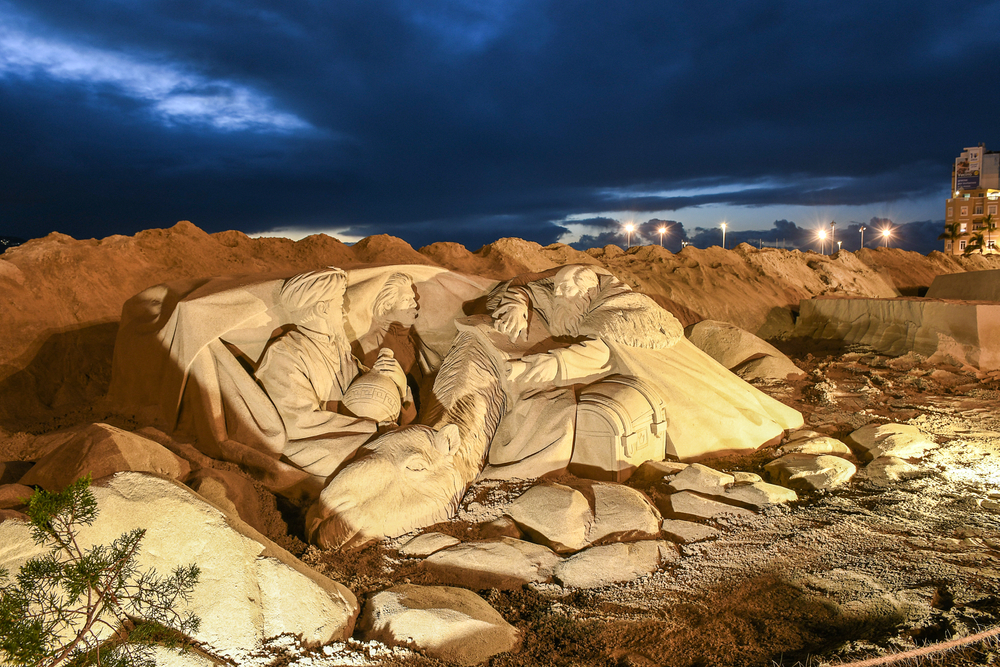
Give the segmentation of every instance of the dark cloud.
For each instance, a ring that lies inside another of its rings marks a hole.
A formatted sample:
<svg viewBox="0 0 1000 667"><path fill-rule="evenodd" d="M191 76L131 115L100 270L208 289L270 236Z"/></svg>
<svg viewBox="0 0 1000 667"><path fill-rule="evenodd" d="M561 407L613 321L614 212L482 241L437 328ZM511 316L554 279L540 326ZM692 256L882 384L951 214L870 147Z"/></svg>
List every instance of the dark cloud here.
<svg viewBox="0 0 1000 667"><path fill-rule="evenodd" d="M0 232L30 238L54 229L80 237L125 233L186 218L211 231L234 227L251 233L284 226L396 234L416 246L449 239L473 247L505 235L548 243L559 237L565 217L612 211L684 213L700 206L865 205L945 194L951 162L964 145L1000 146L994 115L1000 91L985 85L957 119L954 104L956 76L1000 59L1000 12L995 2L969 0L958 13L940 2L888 0L875 9L859 0L795 3L527 2L479 3L466 0L302 2L81 3L52 0L0 0L0 182L4 182ZM642 243L660 241L647 222L637 232ZM595 244L614 231L594 224ZM691 242L709 242L714 231L705 229Z"/></svg>

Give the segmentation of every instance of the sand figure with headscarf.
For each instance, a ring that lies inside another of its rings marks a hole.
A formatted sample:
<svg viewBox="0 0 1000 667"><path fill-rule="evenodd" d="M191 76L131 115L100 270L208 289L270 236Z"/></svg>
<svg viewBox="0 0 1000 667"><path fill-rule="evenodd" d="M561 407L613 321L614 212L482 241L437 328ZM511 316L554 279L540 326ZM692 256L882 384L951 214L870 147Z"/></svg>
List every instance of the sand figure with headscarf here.
<svg viewBox="0 0 1000 667"><path fill-rule="evenodd" d="M373 420L346 414L341 404L351 384L367 370L353 354L343 326L343 303L348 277L341 269L329 268L295 276L285 281L278 296L296 327L273 340L266 352L255 375L280 415L288 438L282 455L296 466L319 478L327 478L367 440L376 432L378 424ZM391 356L381 355L373 362L371 372L391 378L403 398L407 388L405 375L398 362Z"/></svg>

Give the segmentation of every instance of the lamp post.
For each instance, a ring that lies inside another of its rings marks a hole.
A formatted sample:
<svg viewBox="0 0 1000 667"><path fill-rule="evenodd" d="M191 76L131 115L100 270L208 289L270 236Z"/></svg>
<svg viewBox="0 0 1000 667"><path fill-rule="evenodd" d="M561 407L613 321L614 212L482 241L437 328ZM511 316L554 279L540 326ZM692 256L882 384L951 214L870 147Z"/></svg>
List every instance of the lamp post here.
<svg viewBox="0 0 1000 667"><path fill-rule="evenodd" d="M820 246L821 250L820 254L825 254L824 250L824 246L826 237L826 231L821 229L818 233L818 237L820 241Z"/></svg>
<svg viewBox="0 0 1000 667"><path fill-rule="evenodd" d="M835 221L831 221L830 226L831 249L832 252L832 244L836 241L835 230L836 225Z"/></svg>
<svg viewBox="0 0 1000 667"><path fill-rule="evenodd" d="M842 241L837 241L838 249L838 253L839 253L842 247Z"/></svg>
<svg viewBox="0 0 1000 667"><path fill-rule="evenodd" d="M884 247L888 247L888 243L891 235L891 231L887 228L882 230L882 234L884 242Z"/></svg>
<svg viewBox="0 0 1000 667"><path fill-rule="evenodd" d="M727 224L728 223L725 222L721 223L722 235L722 248L725 249L726 247L726 239L725 241L726 235Z"/></svg>
<svg viewBox="0 0 1000 667"><path fill-rule="evenodd" d="M866 228L863 226L860 227L861 241L861 245L859 249L864 247L864 232Z"/></svg>
<svg viewBox="0 0 1000 667"><path fill-rule="evenodd" d="M635 228L634 224L627 224L625 227L627 234L627 247L629 248L631 247L630 243L631 235Z"/></svg>
<svg viewBox="0 0 1000 667"><path fill-rule="evenodd" d="M658 230L658 231L660 238L660 246L663 247L663 237L667 230L665 226L661 226Z"/></svg>

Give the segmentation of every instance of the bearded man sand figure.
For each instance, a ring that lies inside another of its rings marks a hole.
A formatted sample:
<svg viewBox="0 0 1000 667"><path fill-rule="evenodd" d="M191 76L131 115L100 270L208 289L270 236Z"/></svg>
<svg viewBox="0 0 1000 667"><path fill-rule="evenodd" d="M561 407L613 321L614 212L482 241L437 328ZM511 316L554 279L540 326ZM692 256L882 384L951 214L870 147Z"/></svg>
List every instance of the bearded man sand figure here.
<svg viewBox="0 0 1000 667"><path fill-rule="evenodd" d="M592 383L612 375L637 378L651 386L666 404L666 455L684 460L753 449L802 424L802 415L748 385L687 341L679 321L647 296L636 293L613 276L586 266L570 265L549 276L513 280L499 286L488 303L496 329L515 343L529 335L528 328L542 326L563 346L511 360L509 378L522 392L493 441L484 477L536 476L568 467L582 447L575 426L576 395L570 387ZM530 436L514 422L532 422Z"/></svg>
<svg viewBox="0 0 1000 667"><path fill-rule="evenodd" d="M365 369L353 355L343 327L343 302L348 276L341 269L329 268L324 270L301 274L287 280L280 290L279 298L292 317L295 329L285 333L273 341L265 352L256 376L276 408L284 424L288 440L282 453L291 463L324 481L366 441L377 431L377 422L345 414L338 411L349 386ZM390 377L398 388L401 398L406 392L405 374L392 356L382 356L373 364L372 371Z"/></svg>

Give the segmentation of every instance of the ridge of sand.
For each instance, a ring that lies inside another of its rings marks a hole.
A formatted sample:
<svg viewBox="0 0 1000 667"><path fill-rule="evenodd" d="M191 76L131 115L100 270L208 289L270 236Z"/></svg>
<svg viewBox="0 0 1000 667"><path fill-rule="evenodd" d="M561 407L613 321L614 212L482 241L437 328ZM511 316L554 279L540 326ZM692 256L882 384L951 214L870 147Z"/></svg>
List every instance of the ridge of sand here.
<svg viewBox="0 0 1000 667"><path fill-rule="evenodd" d="M927 256L891 248L824 254L738 245L735 249L687 247L677 254L655 245L623 249L612 245L582 252L560 243L544 246L517 238L502 238L474 252L457 243L436 243L416 251L402 239L384 235L371 236L351 246L320 233L295 242L282 238L251 238L236 230L210 234L184 220L169 229L148 229L135 235L79 240L56 232L8 250L0 256L0 392L6 399L0 407L0 419L55 409L103 396L110 378L111 351L123 302L135 294L161 282L226 275L307 271L330 265L351 268L368 265L427 264L500 280L571 263L586 263L605 267L636 290L645 292L676 313L685 325L705 318L725 321L767 337L788 330L800 299L827 294L885 297L916 293L940 274L1000 268L1000 256L950 257L936 251Z"/></svg>

